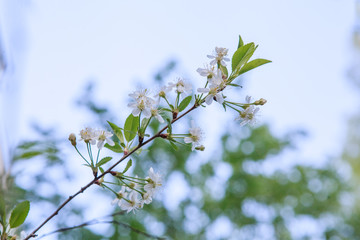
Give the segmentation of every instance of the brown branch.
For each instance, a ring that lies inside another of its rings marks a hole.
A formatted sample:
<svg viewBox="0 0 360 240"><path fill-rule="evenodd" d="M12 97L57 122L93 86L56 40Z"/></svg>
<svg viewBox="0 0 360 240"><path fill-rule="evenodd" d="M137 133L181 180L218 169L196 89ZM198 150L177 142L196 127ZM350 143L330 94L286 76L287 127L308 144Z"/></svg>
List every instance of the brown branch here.
<svg viewBox="0 0 360 240"><path fill-rule="evenodd" d="M97 219L93 219L93 220L88 221L78 225L71 227L61 228L49 233L43 235L38 238L39 239L43 238L50 235L57 233L69 231L71 230L93 225L98 224L108 223L109 224L116 224L122 226L131 230L132 231L147 237L156 239L161 240L166 239L164 238L158 237L145 232L135 228L125 223L115 220L105 220L101 221ZM117 215L121 215L125 213L125 211L121 211L104 217L102 218L109 217L113 217Z"/></svg>
<svg viewBox="0 0 360 240"><path fill-rule="evenodd" d="M27 240L38 235L34 234L40 229L50 220L59 213L60 210L66 205L74 198L81 193L82 193L88 188L111 171L114 168L124 160L135 152L142 147L153 140L158 137L160 137L161 133L167 129L168 125L164 127L161 130L153 136L147 140L141 143L131 151L127 154L125 155L102 174L96 177L90 182L79 190L79 191L72 195L68 197L68 199L61 204L57 209L32 232L23 240ZM171 121L171 124L175 123L175 122L183 117L199 106L199 105L196 101L195 104L189 109L187 111Z"/></svg>

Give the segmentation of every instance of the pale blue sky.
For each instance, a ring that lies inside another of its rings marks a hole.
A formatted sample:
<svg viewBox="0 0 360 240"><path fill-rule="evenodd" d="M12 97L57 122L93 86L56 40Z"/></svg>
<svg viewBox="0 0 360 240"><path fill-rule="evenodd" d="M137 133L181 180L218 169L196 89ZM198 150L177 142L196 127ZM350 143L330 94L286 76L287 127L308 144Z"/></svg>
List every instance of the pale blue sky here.
<svg viewBox="0 0 360 240"><path fill-rule="evenodd" d="M32 1L24 13L23 23L25 48L23 65L18 69L22 73L19 110L20 139L27 136L29 119L35 119L46 125L57 125L64 134L79 129L88 123L82 113L74 112L73 103L88 78L98 79L98 97L119 111L119 119L123 119L130 111L124 106L128 94L140 82L146 86L148 79L168 60L174 58L179 61L182 73L197 86L203 80L194 70L208 61L205 55L211 53L215 46L228 47L232 54L236 49L238 34L242 35L245 41L253 41L259 45L256 56L271 59L272 63L246 75L246 86L241 94L240 100L248 93L256 98L264 97L269 103L263 107L261 121L271 123L275 133L284 133L289 129L301 127L309 131L311 138L305 142L302 151L306 157L318 158L340 150L344 135L345 118L352 112L353 106L348 102L353 102L355 95L347 84L346 71L351 61L352 41L351 36L355 20L354 1L319 0L315 1L259 1L224 1L220 4L216 1L105 1ZM208 124L209 131L208 135L212 140L218 126ZM235 117L227 113L230 119ZM8 22L13 20L8 15ZM214 108L214 115L219 109Z"/></svg>
<svg viewBox="0 0 360 240"><path fill-rule="evenodd" d="M198 88L203 79L194 71L208 61L206 55L211 53L215 46L228 47L231 55L236 49L239 33L247 43L252 41L260 45L255 56L269 59L274 62L247 74L245 88L239 93L239 100L243 100L247 94L267 99L268 103L262 108L260 123L270 123L274 133L280 135L300 127L309 131L310 138L300 143L300 151L294 154L285 154L280 160L285 165L295 159L309 163L323 162L326 156L339 154L343 146L346 132L346 120L358 106L357 92L352 89L345 75L353 60L352 33L355 22L355 1L339 0L296 0L211 1L35 1L3 1L0 6L0 26L3 32L3 40L12 67L2 86L12 86L15 90L2 93L2 120L6 114L11 129L7 134L12 139L17 140L32 137L29 122L34 120L46 126L56 126L65 139L70 132L77 132L89 124L88 116L74 107L74 101L89 78L97 79L97 98L117 112L119 121L124 119L131 111L127 107L127 94L134 90L139 83L148 86L153 75L169 59L179 60L178 74L182 74ZM213 105L207 114L198 114L198 121L202 124L207 136L205 145L210 148L203 156L211 154L225 125L232 124L235 115L230 112L219 114L221 107Z"/></svg>

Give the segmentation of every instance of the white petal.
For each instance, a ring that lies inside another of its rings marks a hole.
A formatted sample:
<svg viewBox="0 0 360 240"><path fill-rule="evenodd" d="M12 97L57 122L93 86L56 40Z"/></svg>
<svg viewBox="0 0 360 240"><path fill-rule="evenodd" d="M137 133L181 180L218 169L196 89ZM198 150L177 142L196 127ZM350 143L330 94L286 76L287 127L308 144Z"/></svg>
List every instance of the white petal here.
<svg viewBox="0 0 360 240"><path fill-rule="evenodd" d="M213 95L208 95L205 100L205 102L209 105L212 103L213 99Z"/></svg>
<svg viewBox="0 0 360 240"><path fill-rule="evenodd" d="M189 137L185 137L184 140L185 143L192 143L193 142L192 138Z"/></svg>
<svg viewBox="0 0 360 240"><path fill-rule="evenodd" d="M106 138L106 142L111 146L114 146L115 144L112 139L108 138Z"/></svg>
<svg viewBox="0 0 360 240"><path fill-rule="evenodd" d="M114 204L118 203L119 199L117 198L115 198L111 203L111 205L116 205Z"/></svg>
<svg viewBox="0 0 360 240"><path fill-rule="evenodd" d="M136 108L132 111L133 116L136 116L134 117L139 116L140 112L141 112L140 109Z"/></svg>
<svg viewBox="0 0 360 240"><path fill-rule="evenodd" d="M104 142L105 141L101 140L99 141L98 142L97 147L100 149L102 149L103 145L104 147Z"/></svg>
<svg viewBox="0 0 360 240"><path fill-rule="evenodd" d="M217 60L215 59L211 61L210 64L211 65L216 65L217 64Z"/></svg>
<svg viewBox="0 0 360 240"><path fill-rule="evenodd" d="M159 115L156 115L155 117L160 123L164 123L164 120L161 115L157 114Z"/></svg>
<svg viewBox="0 0 360 240"><path fill-rule="evenodd" d="M224 100L222 94L218 93L217 92L216 96L215 96L218 103L223 104Z"/></svg>
<svg viewBox="0 0 360 240"><path fill-rule="evenodd" d="M209 90L208 88L198 88L197 91L202 93L206 93L210 91Z"/></svg>
<svg viewBox="0 0 360 240"><path fill-rule="evenodd" d="M149 108L145 108L142 112L143 116L146 118L150 118L151 116L151 112Z"/></svg>

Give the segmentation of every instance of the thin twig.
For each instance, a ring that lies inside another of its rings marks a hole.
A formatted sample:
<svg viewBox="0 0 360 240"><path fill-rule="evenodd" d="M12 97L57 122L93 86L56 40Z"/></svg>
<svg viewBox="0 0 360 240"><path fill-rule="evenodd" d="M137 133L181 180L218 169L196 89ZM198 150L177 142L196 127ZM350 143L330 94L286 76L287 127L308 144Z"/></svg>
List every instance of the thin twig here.
<svg viewBox="0 0 360 240"><path fill-rule="evenodd" d="M23 240L27 240L38 235L34 234L40 229L50 220L59 213L60 210L66 205L74 198L81 193L82 193L88 188L111 171L114 168L124 160L135 152L142 147L153 140L158 137L160 137L161 133L167 129L169 125L167 125L164 127L157 133L153 136L147 140L141 143L126 155L125 155L103 173L95 178L77 192L74 194L68 197L68 199L63 202L57 209L32 232ZM175 123L175 122L183 117L199 106L198 103L194 102L196 103L189 109L184 113L171 121L171 124Z"/></svg>
<svg viewBox="0 0 360 240"><path fill-rule="evenodd" d="M49 233L43 235L38 238L39 239L43 238L47 236L52 235L56 233L64 232L93 225L100 224L116 224L122 226L131 230L132 231L147 237L156 239L161 240L166 239L164 238L155 236L135 228L125 223L115 220L105 220L101 221L97 219L93 219L93 220L88 221L78 225L71 227L61 228ZM112 217L120 214L124 214L125 211L121 211L123 212L120 212L103 217L103 218L108 217Z"/></svg>

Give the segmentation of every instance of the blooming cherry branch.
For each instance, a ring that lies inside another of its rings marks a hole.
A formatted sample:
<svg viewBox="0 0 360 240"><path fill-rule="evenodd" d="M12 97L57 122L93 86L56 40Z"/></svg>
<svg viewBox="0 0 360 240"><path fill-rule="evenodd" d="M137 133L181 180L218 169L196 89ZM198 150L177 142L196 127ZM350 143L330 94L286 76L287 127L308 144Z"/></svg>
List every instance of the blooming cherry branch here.
<svg viewBox="0 0 360 240"><path fill-rule="evenodd" d="M112 132L104 130L95 130L91 128L86 128L80 131L80 141L85 142L87 154L82 154L77 147L78 143L75 134L70 134L69 140L85 163L87 167L91 168L94 179L65 201L38 227L27 236L25 240L36 236L36 232L41 228L75 197L93 185L97 185L113 193L116 198L111 202L127 212L134 212L142 208L146 204L150 204L158 189L162 184L161 176L150 167L147 177L143 178L126 174L132 164L131 158L122 171L113 169L134 153L140 153L143 147L158 137L169 142L176 150L178 144L188 145L192 151L197 150L202 151L206 148L202 145L203 132L192 119L190 129L184 133L173 133L172 125L177 121L197 108L217 102L223 106L226 111L227 107L236 111L239 116L235 119L240 121L240 125L251 124L255 122L259 108L254 106L264 105L267 101L263 99L252 102L250 97L246 97L245 103L240 103L228 101L225 91L228 86L241 87L234 83L237 77L244 73L271 61L263 59L257 59L249 61L257 47L254 43L244 44L240 36L238 47L233 56L231 62L232 72L228 73L226 62L230 61L227 48L216 47L213 55L207 55L211 62L204 68L198 68L197 72L207 79L203 87L197 88L198 94L192 94L192 85L181 77L162 87L154 94L148 89L140 89L128 95L132 99L128 105L132 112L127 118L122 128L113 122L108 122ZM104 147L123 156L104 171L103 167L112 161L112 157L105 157L100 159L101 152ZM165 125L155 134L151 137L147 132L147 128L153 120ZM97 145L97 154L93 154L92 146ZM105 179L106 175L113 179Z"/></svg>

